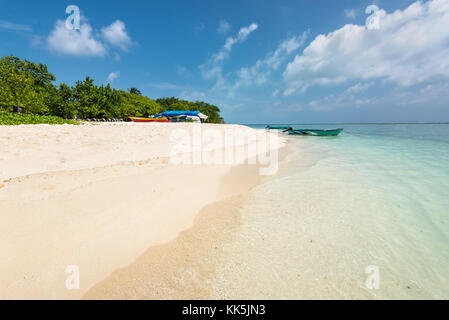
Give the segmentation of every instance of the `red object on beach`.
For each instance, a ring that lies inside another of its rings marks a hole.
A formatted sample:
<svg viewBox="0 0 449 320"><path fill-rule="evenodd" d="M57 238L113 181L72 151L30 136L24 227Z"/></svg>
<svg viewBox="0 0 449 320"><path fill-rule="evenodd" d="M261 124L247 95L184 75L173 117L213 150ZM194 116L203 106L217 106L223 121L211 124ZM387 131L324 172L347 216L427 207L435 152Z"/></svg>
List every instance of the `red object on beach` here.
<svg viewBox="0 0 449 320"><path fill-rule="evenodd" d="M133 122L142 123L155 123L153 122L161 123L165 123L170 122L170 120L166 118L142 118L130 117L130 118Z"/></svg>

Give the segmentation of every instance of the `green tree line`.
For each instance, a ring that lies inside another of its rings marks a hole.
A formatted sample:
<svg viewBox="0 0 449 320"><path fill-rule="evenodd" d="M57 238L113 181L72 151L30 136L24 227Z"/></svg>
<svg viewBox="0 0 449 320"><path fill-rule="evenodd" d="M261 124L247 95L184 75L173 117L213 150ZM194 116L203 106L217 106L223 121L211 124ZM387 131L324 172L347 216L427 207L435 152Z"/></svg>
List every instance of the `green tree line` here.
<svg viewBox="0 0 449 320"><path fill-rule="evenodd" d="M192 102L175 98L165 98L154 100L142 95L138 88L132 88L127 91L114 89L109 84L98 86L94 84L94 80L89 77L81 81L77 81L73 87L63 83L55 86L56 76L50 73L46 65L41 63L37 64L27 60L22 60L14 56L8 56L0 59L0 110L12 112L13 106L24 106L25 113L48 116L56 116L66 119L127 119L131 117L146 117L169 110L181 110L200 111L209 117L208 122L213 123L224 123L219 107L200 101Z"/></svg>

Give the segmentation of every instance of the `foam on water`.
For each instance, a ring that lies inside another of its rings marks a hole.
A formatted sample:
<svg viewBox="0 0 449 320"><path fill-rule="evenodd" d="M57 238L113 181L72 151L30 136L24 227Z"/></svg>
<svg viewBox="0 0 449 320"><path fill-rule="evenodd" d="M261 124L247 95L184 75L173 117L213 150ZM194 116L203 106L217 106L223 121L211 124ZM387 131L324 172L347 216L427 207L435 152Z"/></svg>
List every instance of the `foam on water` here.
<svg viewBox="0 0 449 320"><path fill-rule="evenodd" d="M383 299L418 298L449 298L449 125L346 125L344 134L337 138L293 137L298 154L290 156L288 169L277 177L255 189L241 210L243 221L239 235L227 245L228 256L217 272L214 296L218 298L379 298ZM368 266L379 267L380 289L369 289L366 285Z"/></svg>

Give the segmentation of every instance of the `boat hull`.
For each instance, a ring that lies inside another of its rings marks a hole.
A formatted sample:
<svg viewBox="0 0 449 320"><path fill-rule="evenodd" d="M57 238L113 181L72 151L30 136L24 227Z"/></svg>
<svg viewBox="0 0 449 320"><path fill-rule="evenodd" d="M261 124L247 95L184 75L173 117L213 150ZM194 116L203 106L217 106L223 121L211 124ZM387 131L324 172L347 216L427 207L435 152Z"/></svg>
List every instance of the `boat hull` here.
<svg viewBox="0 0 449 320"><path fill-rule="evenodd" d="M342 129L323 130L315 129L294 129L296 130L290 130L288 133L291 135L314 136L337 136L344 130Z"/></svg>
<svg viewBox="0 0 449 320"><path fill-rule="evenodd" d="M168 119L164 118L140 118L133 117L129 118L134 122L139 123L165 123L170 122Z"/></svg>

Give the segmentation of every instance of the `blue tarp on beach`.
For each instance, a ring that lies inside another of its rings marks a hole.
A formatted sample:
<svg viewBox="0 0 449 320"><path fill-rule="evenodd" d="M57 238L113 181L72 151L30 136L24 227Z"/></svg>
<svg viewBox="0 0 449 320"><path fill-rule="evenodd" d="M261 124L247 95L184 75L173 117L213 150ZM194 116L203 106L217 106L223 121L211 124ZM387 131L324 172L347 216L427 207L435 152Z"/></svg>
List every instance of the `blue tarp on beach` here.
<svg viewBox="0 0 449 320"><path fill-rule="evenodd" d="M184 115L189 116L198 116L200 113L200 111L166 111L163 113L161 113L161 116L166 117L175 117Z"/></svg>

